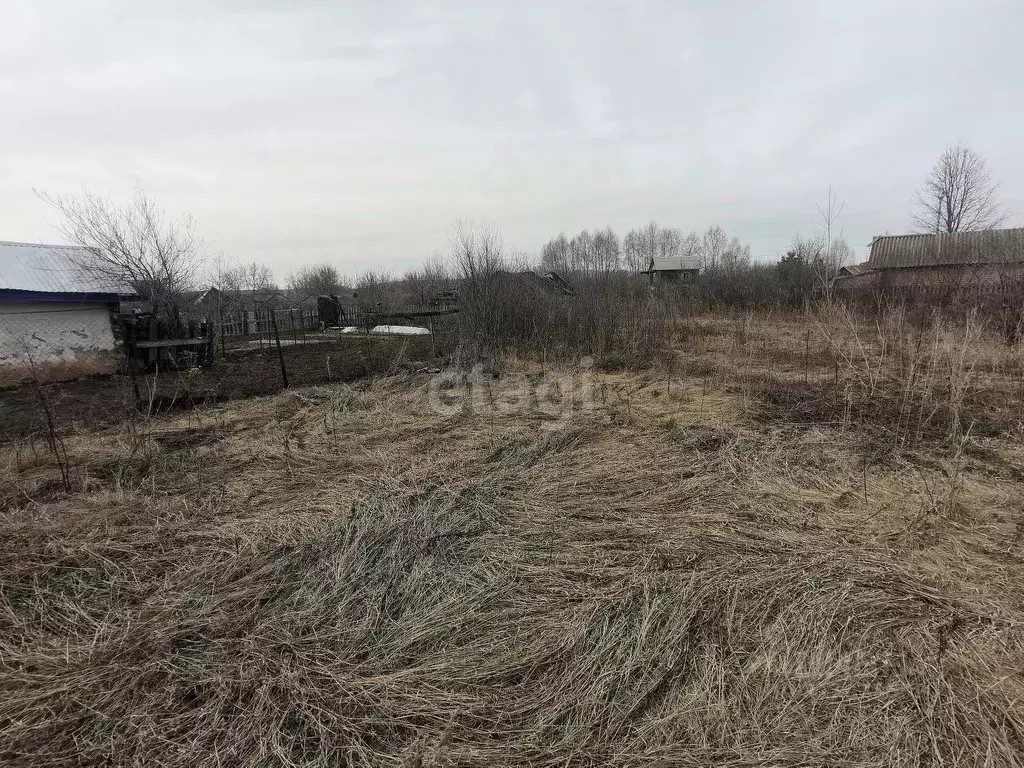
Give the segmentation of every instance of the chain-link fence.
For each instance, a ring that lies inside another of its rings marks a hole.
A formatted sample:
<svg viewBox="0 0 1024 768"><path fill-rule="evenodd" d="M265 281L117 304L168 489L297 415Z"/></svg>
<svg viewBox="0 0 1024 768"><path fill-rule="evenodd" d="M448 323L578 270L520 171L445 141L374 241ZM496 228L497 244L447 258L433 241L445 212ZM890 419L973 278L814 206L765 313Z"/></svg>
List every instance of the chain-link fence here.
<svg viewBox="0 0 1024 768"><path fill-rule="evenodd" d="M388 325L373 331L371 316L360 317L360 326L325 328L311 313L294 310L271 310L254 314L231 326L184 316L169 323L147 314L120 315L117 306L12 308L0 314L0 434L9 437L47 430L53 420L63 433L78 426L115 423L138 413L160 413L175 409L276 392L285 388L348 382L364 377L430 366L450 349L451 317L425 318L426 327L413 334Z"/></svg>
<svg viewBox="0 0 1024 768"><path fill-rule="evenodd" d="M122 367L123 347L120 331L121 326L116 307L101 303L40 302L3 302L0 306L0 388L16 386L30 382L45 382L65 380L91 375L116 373Z"/></svg>
<svg viewBox="0 0 1024 768"><path fill-rule="evenodd" d="M155 399L158 406L174 402L230 399L275 392L283 388L345 382L365 376L383 373L418 362L425 365L439 354L437 337L429 332L413 335L377 332L364 328L311 328L298 322L285 311L274 311L254 319L249 333L232 335L204 329L197 337L159 341L160 346L147 346L148 342L137 342L128 346L136 351L131 357L142 400Z"/></svg>

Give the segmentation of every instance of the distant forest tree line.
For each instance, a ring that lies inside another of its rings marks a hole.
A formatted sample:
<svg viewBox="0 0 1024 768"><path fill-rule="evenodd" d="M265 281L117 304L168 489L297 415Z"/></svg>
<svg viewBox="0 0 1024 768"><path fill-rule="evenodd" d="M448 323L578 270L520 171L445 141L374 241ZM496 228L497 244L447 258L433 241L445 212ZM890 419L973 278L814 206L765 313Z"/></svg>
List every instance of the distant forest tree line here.
<svg viewBox="0 0 1024 768"><path fill-rule="evenodd" d="M576 276L643 273L656 258L680 258L700 269L702 283L725 302L750 294L751 284L771 284L771 293L795 304L814 294L828 293L841 267L855 256L846 240L841 220L843 211L830 187L827 204L818 206L819 223L811 235L797 235L776 262L752 259L750 247L718 226L689 232L651 222L620 235L611 226L551 237L534 257L502 252L502 269L536 269ZM61 216L60 229L68 241L86 248L77 267L95 277L134 287L161 309L171 309L187 291L213 286L223 291L255 293L280 290L270 267L257 261L242 262L209 257L190 217L170 219L154 200L139 190L127 204L119 204L86 192L78 198L40 194ZM914 201L911 220L919 232L952 233L997 227L1008 218L998 199L998 187L982 158L963 142L949 145L933 167ZM400 277L385 268L368 271L353 279L346 278L335 265L325 262L301 266L286 275L284 290L297 297L331 294L343 295L365 307L402 303L421 305L440 293L452 291L461 278L458 242L453 241L452 258L435 257Z"/></svg>

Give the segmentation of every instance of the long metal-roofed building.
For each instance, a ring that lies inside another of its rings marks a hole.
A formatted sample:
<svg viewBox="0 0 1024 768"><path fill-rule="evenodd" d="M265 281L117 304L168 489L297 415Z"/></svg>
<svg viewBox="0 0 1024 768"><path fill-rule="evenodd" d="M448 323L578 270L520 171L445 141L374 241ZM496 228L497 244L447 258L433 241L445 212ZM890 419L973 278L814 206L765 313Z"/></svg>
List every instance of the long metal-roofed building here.
<svg viewBox="0 0 1024 768"><path fill-rule="evenodd" d="M844 267L840 274L855 282L867 281L912 286L953 288L993 286L1024 278L1024 228L1011 228L957 233L890 235L876 237L871 242L869 260L861 264Z"/></svg>
<svg viewBox="0 0 1024 768"><path fill-rule="evenodd" d="M121 348L117 316L121 302L139 298L129 285L90 274L79 266L89 253L80 247L0 241L0 387L16 385L27 380L64 380L88 374L112 373L117 369Z"/></svg>
<svg viewBox="0 0 1024 768"><path fill-rule="evenodd" d="M873 269L890 269L928 267L973 266L1016 264L1024 262L1024 228L1015 228L944 234L919 234L876 237L872 242L868 266Z"/></svg>

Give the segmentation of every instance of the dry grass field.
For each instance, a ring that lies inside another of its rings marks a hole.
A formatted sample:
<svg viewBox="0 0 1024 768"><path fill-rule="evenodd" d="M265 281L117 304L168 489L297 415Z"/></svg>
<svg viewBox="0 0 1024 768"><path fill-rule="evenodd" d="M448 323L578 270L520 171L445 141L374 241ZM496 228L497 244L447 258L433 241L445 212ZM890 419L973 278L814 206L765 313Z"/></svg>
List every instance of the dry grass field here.
<svg viewBox="0 0 1024 768"><path fill-rule="evenodd" d="M900 312L866 323L839 312L815 316L710 316L676 320L672 353L644 372L598 371L570 418L556 419L539 404L439 413L429 407L433 376L407 374L285 393L65 435L66 482L44 441L25 438L0 448L0 763L7 765L337 765L1007 766L1024 764L1024 354L968 320L915 324ZM539 379L541 364L509 361L505 368Z"/></svg>

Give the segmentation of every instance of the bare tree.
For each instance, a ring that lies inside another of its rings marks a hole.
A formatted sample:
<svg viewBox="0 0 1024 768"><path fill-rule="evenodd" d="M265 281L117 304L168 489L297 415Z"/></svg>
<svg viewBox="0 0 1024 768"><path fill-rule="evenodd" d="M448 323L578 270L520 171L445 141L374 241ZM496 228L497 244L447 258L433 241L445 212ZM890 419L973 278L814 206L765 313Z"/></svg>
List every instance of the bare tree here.
<svg viewBox="0 0 1024 768"><path fill-rule="evenodd" d="M122 205L85 190L79 197L36 193L62 216L57 228L69 242L82 246L85 250L68 252L74 267L91 279L130 286L151 301L155 311L173 315L183 291L193 288L204 264L203 247L196 237L193 219L187 214L177 219L168 219L164 210L142 191L137 190L131 200Z"/></svg>
<svg viewBox="0 0 1024 768"><path fill-rule="evenodd" d="M427 259L422 268L407 271L401 280L397 289L401 300L413 307L424 307L444 294L452 293L454 289L454 281L447 266L439 254Z"/></svg>
<svg viewBox="0 0 1024 768"><path fill-rule="evenodd" d="M650 260L660 255L658 246L661 229L655 220L637 230L639 239L644 256L644 269L650 267Z"/></svg>
<svg viewBox="0 0 1024 768"><path fill-rule="evenodd" d="M594 255L594 237L590 231L583 230L569 240L569 262L572 272L589 272L595 260Z"/></svg>
<svg viewBox="0 0 1024 768"><path fill-rule="evenodd" d="M644 248L642 236L638 230L631 230L624 237L622 243L622 256L626 269L632 272L641 272L645 270L649 267L649 258L646 253Z"/></svg>
<svg viewBox="0 0 1024 768"><path fill-rule="evenodd" d="M724 230L716 225L709 228L702 237L699 255L699 265L704 272L713 272L721 266L722 259L729 245L729 240Z"/></svg>
<svg viewBox="0 0 1024 768"><path fill-rule="evenodd" d="M922 232L954 233L996 228L1009 216L997 198L999 184L994 181L984 159L962 141L947 147L932 169L923 188L917 192L911 217L912 223Z"/></svg>
<svg viewBox="0 0 1024 768"><path fill-rule="evenodd" d="M593 237L594 255L594 262L593 267L597 273L609 273L620 269L620 259L621 249L619 239L612 227L608 226L603 230L595 232Z"/></svg>
<svg viewBox="0 0 1024 768"><path fill-rule="evenodd" d="M504 249L500 233L490 225L471 222L459 222L454 226L451 238L451 249L452 259L457 275L465 281L473 281L487 278L505 267Z"/></svg>
<svg viewBox="0 0 1024 768"><path fill-rule="evenodd" d="M733 237L721 255L719 266L723 271L734 276L737 273L749 267L751 262L751 253L749 245L742 245L737 237Z"/></svg>
<svg viewBox="0 0 1024 768"><path fill-rule="evenodd" d="M301 267L295 271L290 273L286 279L287 288L297 296L328 295L342 293L344 281L337 268L328 263L320 263Z"/></svg>
<svg viewBox="0 0 1024 768"><path fill-rule="evenodd" d="M696 261L699 259L701 244L701 238L696 232L692 231L683 238L680 248L680 255L689 260Z"/></svg>
<svg viewBox="0 0 1024 768"><path fill-rule="evenodd" d="M489 357L495 363L497 346L504 335L504 324L510 315L506 312L508 302L520 300L515 281L509 281L507 270L512 265L505 253L500 232L491 225L472 222L460 222L455 225L450 239L453 274L459 282L460 323L468 341L467 354L474 359Z"/></svg>
<svg viewBox="0 0 1024 768"><path fill-rule="evenodd" d="M827 201L825 205L818 204L817 209L822 222L822 228L819 239L819 257L810 262L815 276L815 280L822 295L827 301L832 298L835 281L844 262L849 258L851 251L844 237L845 226L838 223L845 208L845 202L838 202L831 184L829 184Z"/></svg>
<svg viewBox="0 0 1024 768"><path fill-rule="evenodd" d="M240 265L243 282L247 290L260 291L276 290L277 286L271 269L267 265L254 261Z"/></svg>
<svg viewBox="0 0 1024 768"><path fill-rule="evenodd" d="M397 282L393 274L387 270L367 270L358 276L354 287L353 296L358 307L368 311L372 310L385 311L393 307L399 294Z"/></svg>
<svg viewBox="0 0 1024 768"><path fill-rule="evenodd" d="M243 291L255 292L276 290L277 286L272 272L268 266L259 262L238 263L219 259L215 262L212 277L213 285L221 291L239 293Z"/></svg>
<svg viewBox="0 0 1024 768"><path fill-rule="evenodd" d="M569 251L569 240L565 234L561 233L543 246L541 253L541 267L544 269L564 273L569 271L570 264Z"/></svg>
<svg viewBox="0 0 1024 768"><path fill-rule="evenodd" d="M684 239L680 230L675 228L663 228L653 221L644 226L630 231L625 237L622 244L623 257L627 268L631 271L645 271L650 267L652 258L681 256L684 245Z"/></svg>
<svg viewBox="0 0 1024 768"><path fill-rule="evenodd" d="M656 239L656 255L661 258L672 257L677 257L681 255L683 240L683 236L681 230L677 228L662 228L657 232Z"/></svg>
<svg viewBox="0 0 1024 768"><path fill-rule="evenodd" d="M551 240L541 248L540 269L558 272L563 274L576 273L590 274L595 273L606 273L617 270L620 265L621 248L618 236L610 226L602 230L584 230L568 239L564 233Z"/></svg>

